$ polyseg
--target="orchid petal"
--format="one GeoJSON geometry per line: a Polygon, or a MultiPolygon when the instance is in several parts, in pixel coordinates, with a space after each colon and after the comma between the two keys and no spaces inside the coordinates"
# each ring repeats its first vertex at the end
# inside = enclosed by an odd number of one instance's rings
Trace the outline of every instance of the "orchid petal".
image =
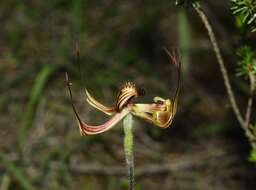
{"type": "Polygon", "coordinates": [[[99,110],[103,112],[108,115],[111,115],[117,112],[119,112],[131,102],[133,98],[137,97],[142,95],[141,90],[136,88],[134,84],[130,82],[126,82],[120,90],[118,96],[117,95],[117,100],[115,106],[110,107],[106,106],[99,102],[91,96],[89,92],[86,90],[87,101],[90,105],[99,110]]]}
{"type": "Polygon", "coordinates": [[[137,112],[147,112],[151,113],[155,111],[164,111],[166,108],[167,107],[163,104],[156,103],[148,104],[144,104],[136,103],[138,104],[134,104],[132,107],[132,111],[137,112]]]}
{"type": "Polygon", "coordinates": [[[155,103],[151,104],[134,104],[132,107],[131,113],[136,116],[145,120],[159,127],[165,128],[169,126],[170,126],[174,116],[172,110],[168,110],[173,108],[171,107],[173,106],[168,106],[168,104],[169,100],[165,100],[164,104],[159,104],[155,103]]]}
{"type": "Polygon", "coordinates": [[[160,97],[154,97],[153,101],[156,103],[160,102],[164,102],[166,100],[160,97]]]}
{"type": "Polygon", "coordinates": [[[160,112],[166,112],[166,105],[157,103],[152,103],[154,104],[134,104],[132,107],[131,113],[134,115],[144,119],[149,122],[152,123],[156,124],[157,122],[157,113],[160,112]]]}
{"type": "Polygon", "coordinates": [[[101,125],[95,126],[89,125],[82,121],[79,115],[73,102],[73,97],[71,89],[71,83],[69,80],[67,72],[66,75],[66,83],[69,91],[71,102],[72,107],[79,125],[80,131],[80,132],[82,135],[89,134],[89,135],[98,134],[106,131],[110,129],[114,126],[121,120],[129,113],[131,108],[129,106],[125,108],[120,112],[115,114],[112,118],[103,124],[101,125]]]}
{"type": "Polygon", "coordinates": [[[178,78],[177,85],[174,97],[173,97],[171,102],[172,102],[173,105],[172,114],[175,115],[177,110],[178,100],[179,95],[181,86],[181,63],[177,57],[174,53],[172,55],[165,47],[164,49],[166,53],[169,57],[170,59],[170,63],[174,64],[176,67],[178,71],[178,78]]]}
{"type": "Polygon", "coordinates": [[[165,128],[169,127],[171,124],[173,120],[174,116],[172,113],[173,112],[169,112],[163,111],[165,112],[159,111],[161,112],[156,112],[155,119],[154,117],[155,121],[154,124],[158,126],[158,127],[165,128]]]}
{"type": "Polygon", "coordinates": [[[115,113],[115,108],[113,107],[109,107],[102,104],[93,98],[87,90],[86,89],[86,93],[87,99],[86,99],[89,104],[95,108],[103,112],[108,115],[113,115],[111,114],[115,113]]]}
{"type": "Polygon", "coordinates": [[[154,124],[155,125],[160,127],[165,128],[170,126],[177,111],[177,107],[179,94],[180,90],[180,80],[181,72],[180,63],[176,57],[176,56],[171,54],[166,48],[165,50],[170,59],[170,62],[176,66],[178,70],[178,79],[174,97],[170,99],[166,99],[166,100],[160,97],[156,97],[152,100],[156,103],[148,104],[134,104],[132,107],[131,113],[134,115],[144,119],[149,122],[154,124]]]}
{"type": "Polygon", "coordinates": [[[117,97],[116,106],[116,110],[119,111],[123,109],[125,107],[130,103],[131,103],[134,98],[140,96],[144,95],[143,94],[141,90],[142,89],[137,89],[135,85],[133,83],[129,82],[128,82],[124,84],[120,90],[118,95],[117,97]]]}
{"type": "Polygon", "coordinates": [[[110,119],[103,124],[95,126],[89,125],[85,123],[78,118],[77,118],[79,125],[81,134],[84,135],[92,135],[102,133],[112,128],[113,127],[129,113],[129,110],[126,108],[119,113],[117,113],[110,119]]]}

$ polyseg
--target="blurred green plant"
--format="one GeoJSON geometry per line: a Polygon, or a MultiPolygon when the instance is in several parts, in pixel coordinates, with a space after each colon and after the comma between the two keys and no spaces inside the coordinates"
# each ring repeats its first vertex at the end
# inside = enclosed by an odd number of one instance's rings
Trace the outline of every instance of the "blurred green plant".
{"type": "Polygon", "coordinates": [[[187,75],[190,69],[190,51],[192,38],[191,33],[191,28],[188,16],[184,10],[180,10],[178,13],[178,25],[179,41],[179,45],[181,49],[182,57],[181,56],[182,61],[182,65],[184,67],[182,68],[184,76],[185,75],[187,75]]]}
{"type": "Polygon", "coordinates": [[[10,160],[4,154],[0,153],[0,161],[3,165],[12,175],[18,182],[22,188],[22,189],[27,190],[32,190],[33,188],[33,187],[30,181],[28,180],[23,171],[10,160]]]}
{"type": "Polygon", "coordinates": [[[256,1],[254,0],[231,0],[232,5],[231,9],[234,15],[236,15],[238,20],[240,20],[241,25],[239,26],[243,27],[247,26],[252,30],[250,31],[255,32],[256,30],[256,1]]]}
{"type": "Polygon", "coordinates": [[[31,92],[27,106],[25,113],[25,124],[21,129],[20,135],[18,141],[20,147],[22,147],[23,144],[33,123],[36,111],[36,109],[41,97],[46,84],[49,79],[49,77],[53,74],[57,67],[56,66],[56,65],[45,64],[41,70],[36,77],[34,85],[31,91],[31,92]]]}
{"type": "Polygon", "coordinates": [[[256,162],[256,150],[252,150],[250,154],[249,161],[254,162],[256,162]]]}

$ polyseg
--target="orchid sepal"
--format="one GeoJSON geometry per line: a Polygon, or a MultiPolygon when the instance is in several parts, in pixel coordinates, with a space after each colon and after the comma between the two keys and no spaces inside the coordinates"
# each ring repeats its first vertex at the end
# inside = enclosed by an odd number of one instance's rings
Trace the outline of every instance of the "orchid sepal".
{"type": "MultiPolygon", "coordinates": [[[[65,75],[66,79],[66,83],[69,91],[70,96],[71,104],[77,120],[78,122],[79,127],[81,135],[92,135],[102,133],[110,129],[114,126],[120,121],[129,113],[130,113],[131,107],[132,106],[128,105],[119,112],[117,113],[110,119],[104,123],[100,125],[95,126],[86,124],[87,123],[83,122],[74,104],[73,100],[73,96],[71,88],[72,83],[70,81],[67,72],[65,75]]],[[[90,99],[92,100],[92,98],[90,95],[90,99]]],[[[90,93],[87,93],[87,97],[88,95],[90,93]]],[[[94,104],[96,102],[95,100],[94,104]]]]}
{"type": "Polygon", "coordinates": [[[112,115],[116,112],[115,107],[112,107],[106,106],[101,103],[91,96],[87,89],[85,90],[86,94],[86,98],[87,96],[86,100],[91,106],[108,115],[112,115]]]}
{"type": "Polygon", "coordinates": [[[130,112],[128,108],[124,108],[120,113],[116,113],[113,117],[104,123],[100,125],[92,126],[94,125],[89,125],[82,121],[78,119],[77,118],[79,126],[81,135],[93,135],[102,133],[106,131],[107,131],[113,127],[126,116],[130,112]]]}

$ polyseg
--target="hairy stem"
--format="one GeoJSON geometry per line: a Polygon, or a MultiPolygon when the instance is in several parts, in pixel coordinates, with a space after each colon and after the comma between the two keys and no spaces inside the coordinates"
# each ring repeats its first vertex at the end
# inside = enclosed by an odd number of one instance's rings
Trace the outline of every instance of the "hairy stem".
{"type": "Polygon", "coordinates": [[[133,144],[133,134],[132,129],[133,123],[133,119],[131,114],[129,114],[124,118],[123,122],[124,132],[124,149],[127,166],[128,171],[129,183],[129,190],[134,190],[135,183],[134,170],[134,161],[133,144]]]}
{"type": "Polygon", "coordinates": [[[209,37],[213,47],[213,49],[216,55],[217,60],[219,64],[220,68],[223,78],[227,93],[233,110],[238,121],[241,126],[241,127],[245,129],[248,126],[245,126],[245,122],[238,107],[237,103],[234,96],[232,88],[230,84],[230,81],[228,76],[226,67],[225,67],[223,59],[220,52],[220,49],[216,40],[216,38],[211,26],[209,22],[207,17],[203,11],[199,6],[194,6],[194,8],[201,19],[205,27],[208,32],[209,37]]]}

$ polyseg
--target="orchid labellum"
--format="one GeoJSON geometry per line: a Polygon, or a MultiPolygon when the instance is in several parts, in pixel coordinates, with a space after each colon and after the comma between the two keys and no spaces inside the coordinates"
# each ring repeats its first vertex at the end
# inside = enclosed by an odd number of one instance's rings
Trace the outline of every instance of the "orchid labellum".
{"type": "Polygon", "coordinates": [[[170,62],[174,64],[178,71],[178,76],[177,87],[173,98],[169,99],[164,99],[160,97],[155,97],[152,103],[134,103],[133,100],[135,98],[143,95],[144,91],[142,89],[138,89],[133,83],[129,82],[125,84],[121,87],[117,96],[115,104],[112,106],[106,106],[101,103],[91,96],[91,95],[86,89],[86,99],[89,104],[93,107],[106,114],[113,117],[108,120],[104,124],[95,126],[89,125],[82,121],[80,116],[77,111],[73,102],[71,87],[71,83],[66,72],[66,81],[69,92],[70,93],[71,103],[82,135],[89,135],[98,134],[106,131],[110,129],[123,119],[126,115],[130,113],[151,123],[157,126],[162,128],[166,128],[170,126],[176,113],[180,88],[180,71],[181,73],[180,63],[175,56],[171,54],[166,50],[166,52],[170,58],[170,62]]]}

